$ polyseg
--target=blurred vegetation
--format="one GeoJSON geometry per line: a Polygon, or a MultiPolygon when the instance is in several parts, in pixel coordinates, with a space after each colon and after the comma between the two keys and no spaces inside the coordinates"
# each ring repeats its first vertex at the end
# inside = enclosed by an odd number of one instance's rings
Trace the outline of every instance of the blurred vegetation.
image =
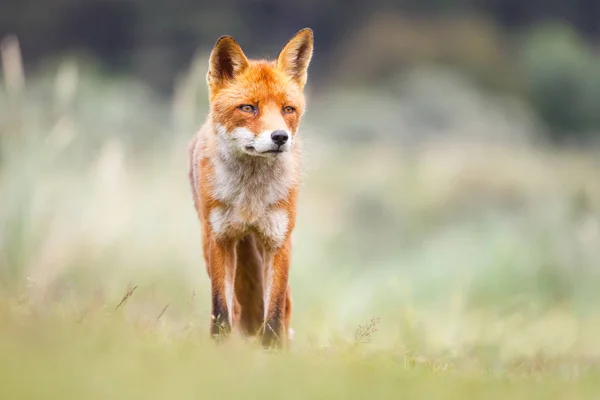
{"type": "MultiPolygon", "coordinates": [[[[404,301],[393,285],[388,293],[378,285],[394,282],[411,288],[411,299],[433,308],[457,290],[464,295],[466,306],[511,309],[527,304],[539,310],[567,304],[582,312],[593,310],[599,295],[594,284],[598,276],[600,187],[598,158],[593,149],[552,151],[543,140],[542,130],[527,107],[508,98],[489,94],[450,68],[418,68],[391,82],[386,89],[338,87],[311,99],[303,130],[306,150],[306,176],[296,253],[298,293],[304,307],[320,309],[323,297],[307,294],[314,290],[343,290],[344,283],[367,281],[365,311],[385,302],[404,301]],[[318,272],[328,278],[308,284],[318,272]]],[[[207,293],[199,245],[199,232],[188,189],[185,148],[206,113],[205,55],[199,55],[178,80],[171,101],[156,95],[138,80],[103,72],[96,66],[68,58],[47,67],[40,73],[27,76],[21,69],[17,41],[4,42],[5,90],[0,97],[0,176],[2,237],[0,278],[12,292],[30,288],[38,299],[60,292],[67,281],[85,298],[99,291],[118,295],[127,281],[165,279],[163,290],[173,284],[177,293],[207,293]]]]}
{"type": "Polygon", "coordinates": [[[439,1],[390,0],[306,1],[291,4],[271,0],[207,2],[109,1],[48,0],[42,6],[31,0],[0,4],[0,37],[10,34],[17,35],[23,45],[26,70],[43,70],[48,61],[66,55],[88,58],[113,74],[135,75],[163,95],[170,96],[178,80],[198,53],[206,53],[220,35],[229,34],[236,36],[248,53],[254,56],[273,55],[292,34],[302,27],[311,26],[318,39],[310,75],[314,94],[328,93],[331,87],[365,87],[384,91],[388,84],[408,71],[428,65],[450,67],[477,86],[495,94],[508,95],[528,105],[546,126],[543,132],[555,143],[585,144],[599,140],[600,124],[596,105],[600,90],[597,47],[600,33],[597,22],[600,15],[600,7],[592,0],[561,1],[534,3],[522,0],[461,0],[439,1]]]}
{"type": "Polygon", "coordinates": [[[595,49],[579,37],[577,32],[567,26],[558,24],[550,24],[537,27],[527,39],[522,50],[522,58],[523,66],[529,78],[529,87],[531,99],[544,120],[548,123],[552,137],[567,142],[574,139],[599,139],[600,117],[598,105],[600,101],[600,57],[595,49]]]}

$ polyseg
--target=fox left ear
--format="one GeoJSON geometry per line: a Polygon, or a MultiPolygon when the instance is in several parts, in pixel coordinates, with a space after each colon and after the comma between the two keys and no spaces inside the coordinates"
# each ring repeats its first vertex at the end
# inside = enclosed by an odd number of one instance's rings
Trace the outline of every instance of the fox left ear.
{"type": "Polygon", "coordinates": [[[240,46],[233,37],[226,35],[219,38],[214,47],[211,53],[209,63],[209,69],[207,75],[207,80],[210,85],[218,86],[229,80],[233,79],[236,75],[242,72],[248,65],[248,60],[240,46]]]}
{"type": "Polygon", "coordinates": [[[301,88],[305,86],[307,79],[307,70],[312,57],[313,49],[313,32],[310,28],[306,28],[299,31],[286,45],[279,54],[277,61],[277,67],[293,78],[299,84],[301,88]]]}

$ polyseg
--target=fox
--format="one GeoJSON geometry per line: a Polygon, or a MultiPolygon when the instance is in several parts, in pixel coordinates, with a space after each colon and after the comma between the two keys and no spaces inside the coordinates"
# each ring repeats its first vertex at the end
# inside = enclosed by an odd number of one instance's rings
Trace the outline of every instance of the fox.
{"type": "Polygon", "coordinates": [[[210,337],[220,342],[236,330],[246,337],[255,337],[266,348],[287,348],[292,340],[291,318],[292,301],[289,277],[292,246],[290,238],[295,227],[300,180],[301,154],[299,127],[306,108],[305,88],[313,52],[314,35],[310,28],[304,28],[296,33],[283,47],[275,59],[248,58],[236,40],[230,34],[219,37],[210,53],[206,78],[209,101],[209,111],[204,122],[191,140],[188,147],[189,175],[194,206],[201,225],[202,251],[211,289],[211,308],[210,337]]]}

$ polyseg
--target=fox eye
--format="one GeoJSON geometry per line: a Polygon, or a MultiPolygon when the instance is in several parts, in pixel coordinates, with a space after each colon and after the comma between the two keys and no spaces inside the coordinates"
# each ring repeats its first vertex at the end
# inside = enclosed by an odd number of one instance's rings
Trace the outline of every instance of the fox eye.
{"type": "Polygon", "coordinates": [[[295,108],[291,106],[285,106],[283,109],[283,113],[286,114],[291,114],[295,112],[295,108]]]}
{"type": "Polygon", "coordinates": [[[252,105],[248,104],[244,104],[239,106],[238,105],[238,109],[245,112],[254,112],[256,111],[256,107],[252,105]]]}

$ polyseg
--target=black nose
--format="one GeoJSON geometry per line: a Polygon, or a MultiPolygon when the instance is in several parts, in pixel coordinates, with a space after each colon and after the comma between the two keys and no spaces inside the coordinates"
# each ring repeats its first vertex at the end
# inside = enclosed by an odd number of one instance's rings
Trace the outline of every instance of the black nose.
{"type": "Polygon", "coordinates": [[[288,139],[288,135],[285,131],[281,130],[277,130],[273,132],[272,131],[271,137],[273,142],[278,145],[280,146],[286,143],[288,139]]]}

